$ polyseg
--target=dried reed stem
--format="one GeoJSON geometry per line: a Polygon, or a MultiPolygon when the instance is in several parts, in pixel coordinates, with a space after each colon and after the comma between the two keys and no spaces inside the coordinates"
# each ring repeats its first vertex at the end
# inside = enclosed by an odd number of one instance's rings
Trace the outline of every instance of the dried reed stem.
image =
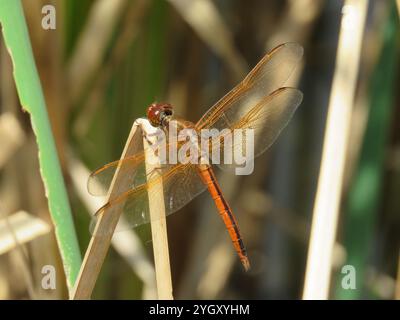
{"type": "MultiPolygon", "coordinates": [[[[155,272],[153,264],[146,253],[139,237],[134,230],[128,230],[128,224],[124,217],[121,217],[118,223],[125,231],[114,234],[111,240],[111,245],[129,265],[133,271],[143,283],[142,292],[143,299],[153,299],[157,298],[156,291],[155,272]]],[[[68,162],[69,166],[68,168],[75,190],[89,212],[94,212],[103,205],[104,201],[101,197],[94,197],[87,193],[86,185],[87,177],[89,177],[90,171],[78,159],[73,156],[71,151],[68,162]]]]}
{"type": "MultiPolygon", "coordinates": [[[[156,276],[158,299],[167,300],[173,300],[172,289],[172,285],[170,265],[169,254],[167,230],[166,221],[164,196],[162,183],[151,186],[151,192],[149,192],[149,208],[151,221],[151,225],[153,248],[156,276]]],[[[143,138],[143,144],[146,151],[145,155],[146,159],[146,173],[152,177],[150,178],[156,178],[159,174],[158,169],[160,166],[159,159],[154,154],[149,146],[149,136],[143,138]]],[[[148,122],[148,121],[140,118],[144,132],[148,133],[154,129],[148,122]]]]}
{"type": "Polygon", "coordinates": [[[329,291],[333,248],[335,240],[340,202],[343,182],[343,176],[351,117],[355,93],[363,33],[368,4],[367,0],[346,0],[344,5],[338,44],[336,65],[329,105],[321,165],[314,208],[312,225],[303,297],[305,299],[327,299],[329,291]]]}
{"type": "MultiPolygon", "coordinates": [[[[120,203],[100,216],[98,220],[87,250],[73,291],[71,295],[71,299],[90,299],[91,295],[110,245],[111,238],[120,217],[124,203],[120,203]],[[100,233],[102,236],[98,236],[100,233]]],[[[136,153],[142,145],[141,141],[142,137],[141,131],[136,122],[135,122],[128,137],[121,159],[128,157],[136,153]]],[[[118,195],[120,190],[126,190],[129,183],[125,170],[130,170],[121,165],[117,170],[112,181],[108,197],[109,199],[118,195]]]]}

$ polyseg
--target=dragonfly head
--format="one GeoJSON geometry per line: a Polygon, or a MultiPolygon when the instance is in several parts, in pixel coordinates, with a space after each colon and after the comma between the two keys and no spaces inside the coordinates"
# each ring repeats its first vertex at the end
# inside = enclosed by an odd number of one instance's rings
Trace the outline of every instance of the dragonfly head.
{"type": "Polygon", "coordinates": [[[173,108],[171,104],[167,103],[153,103],[148,107],[147,112],[147,117],[153,127],[158,127],[162,126],[165,120],[169,118],[173,115],[173,108]]]}

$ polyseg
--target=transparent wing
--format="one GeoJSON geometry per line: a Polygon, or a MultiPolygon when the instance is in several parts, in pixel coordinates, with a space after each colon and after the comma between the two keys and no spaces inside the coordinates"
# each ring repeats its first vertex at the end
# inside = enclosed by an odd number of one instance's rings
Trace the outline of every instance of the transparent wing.
{"type": "Polygon", "coordinates": [[[127,228],[136,227],[146,223],[150,222],[149,205],[149,200],[159,196],[160,188],[160,183],[162,185],[165,209],[166,215],[172,214],[181,208],[206,189],[205,185],[201,179],[196,165],[186,164],[179,164],[172,166],[163,173],[155,178],[150,178],[148,182],[140,185],[133,189],[126,191],[110,201],[97,211],[91,222],[90,230],[92,233],[99,217],[104,214],[108,214],[110,210],[122,210],[122,214],[126,223],[122,225],[117,225],[116,231],[120,231],[127,228]]]}
{"type": "Polygon", "coordinates": [[[137,155],[131,156],[124,159],[116,161],[109,163],[94,171],[90,175],[87,182],[87,188],[89,193],[95,196],[103,196],[107,195],[110,186],[113,178],[118,167],[124,167],[124,171],[126,171],[127,176],[125,178],[129,180],[132,187],[142,184],[145,179],[144,154],[145,153],[141,152],[137,155]]]}
{"type": "Polygon", "coordinates": [[[286,43],[277,47],[263,57],[261,61],[257,64],[241,83],[240,83],[213,106],[208,111],[196,124],[196,129],[219,127],[218,122],[223,122],[231,126],[245,116],[251,108],[264,98],[284,85],[287,79],[289,78],[298,62],[301,58],[303,54],[303,48],[299,45],[295,43],[286,43]]]}
{"type": "Polygon", "coordinates": [[[247,160],[253,159],[262,153],[272,145],[280,133],[290,120],[295,111],[301,102],[303,95],[299,90],[292,88],[285,87],[277,90],[271,94],[252,104],[250,104],[245,108],[247,112],[239,119],[222,117],[214,123],[213,127],[222,133],[220,137],[213,138],[210,144],[210,156],[214,153],[218,154],[221,160],[219,166],[223,168],[237,167],[237,163],[235,163],[235,154],[246,156],[247,160]],[[227,160],[226,154],[230,154],[232,161],[227,160]],[[253,133],[250,134],[244,130],[249,128],[253,133]],[[240,129],[237,134],[232,134],[236,129],[240,129]]]}
{"type": "Polygon", "coordinates": [[[145,167],[144,157],[145,153],[142,149],[141,151],[134,155],[109,163],[94,171],[90,175],[88,179],[87,186],[89,193],[95,196],[102,196],[107,195],[110,186],[117,169],[122,169],[130,189],[134,188],[146,182],[147,177],[145,167]]]}
{"type": "MultiPolygon", "coordinates": [[[[116,172],[118,169],[123,175],[123,187],[119,186],[119,192],[122,193],[148,182],[148,174],[146,174],[145,159],[145,155],[148,151],[147,148],[151,148],[151,145],[126,158],[111,162],[99,168],[91,173],[87,182],[87,188],[89,193],[95,196],[104,196],[108,194],[111,185],[116,172]]],[[[175,141],[165,143],[166,154],[168,155],[169,148],[173,148],[175,150],[179,150],[180,146],[185,142],[179,141],[175,141]]],[[[164,164],[160,164],[159,172],[168,172],[172,165],[164,164]]]]}

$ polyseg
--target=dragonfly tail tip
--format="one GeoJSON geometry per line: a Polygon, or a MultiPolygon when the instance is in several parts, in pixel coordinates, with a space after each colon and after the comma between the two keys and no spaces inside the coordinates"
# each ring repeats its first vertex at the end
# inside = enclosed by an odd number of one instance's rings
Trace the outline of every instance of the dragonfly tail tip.
{"type": "Polygon", "coordinates": [[[244,268],[247,273],[250,269],[250,263],[248,259],[246,259],[248,258],[244,259],[241,261],[244,268]]]}

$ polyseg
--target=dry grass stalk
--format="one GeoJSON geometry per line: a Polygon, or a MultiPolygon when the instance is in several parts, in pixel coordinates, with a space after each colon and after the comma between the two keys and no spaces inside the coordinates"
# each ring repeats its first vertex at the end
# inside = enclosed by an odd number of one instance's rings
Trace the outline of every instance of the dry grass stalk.
{"type": "Polygon", "coordinates": [[[85,28],[82,32],[77,44],[77,46],[69,64],[68,73],[68,83],[72,84],[71,89],[72,101],[80,94],[80,90],[84,87],[90,76],[100,64],[106,47],[109,41],[115,26],[118,22],[125,6],[126,6],[127,0],[118,0],[112,1],[104,0],[100,0],[95,2],[88,18],[85,28]]]}
{"type": "Polygon", "coordinates": [[[222,17],[213,1],[207,0],[195,0],[191,1],[179,0],[168,0],[182,16],[185,21],[191,26],[196,33],[207,45],[213,51],[225,61],[233,76],[238,80],[244,77],[247,68],[246,63],[238,50],[234,47],[233,40],[233,36],[230,30],[222,18],[222,17]]]}
{"type": "Polygon", "coordinates": [[[328,113],[320,172],[314,208],[304,290],[303,299],[328,299],[332,261],[332,254],[335,240],[341,195],[343,183],[343,176],[349,132],[353,107],[363,34],[368,4],[366,0],[347,0],[344,5],[337,54],[336,66],[328,109],[328,113]]]}
{"type": "MultiPolygon", "coordinates": [[[[158,299],[167,300],[173,299],[172,290],[172,285],[170,265],[165,210],[165,205],[163,193],[163,186],[162,183],[152,186],[153,192],[149,193],[149,207],[151,222],[152,240],[155,265],[157,287],[158,299]]],[[[160,166],[158,159],[157,159],[149,146],[149,136],[143,138],[143,144],[146,151],[146,173],[151,174],[151,178],[156,178],[159,174],[158,170],[154,170],[160,166]]],[[[154,129],[147,120],[141,119],[140,120],[145,133],[150,133],[150,131],[154,129]]]]}
{"type": "MultiPolygon", "coordinates": [[[[87,250],[71,297],[73,299],[90,299],[94,287],[109,247],[112,236],[121,214],[121,209],[124,203],[114,207],[113,210],[108,210],[106,214],[101,215],[98,220],[92,237],[87,250]],[[95,236],[100,234],[103,236],[95,236]]],[[[135,154],[142,145],[141,141],[142,137],[141,131],[135,123],[132,128],[126,143],[121,159],[129,156],[135,154]]],[[[116,172],[110,187],[108,198],[112,198],[119,194],[119,190],[126,187],[129,182],[125,179],[124,166],[120,166],[116,172]]]]}
{"type": "MultiPolygon", "coordinates": [[[[123,217],[120,217],[119,223],[125,231],[114,234],[111,240],[111,245],[129,265],[134,273],[138,276],[143,283],[142,294],[143,299],[154,299],[157,297],[156,292],[155,273],[153,264],[148,257],[144,249],[139,237],[133,230],[129,230],[127,223],[123,217]]],[[[103,205],[104,201],[101,197],[92,197],[87,191],[86,186],[86,182],[90,174],[90,172],[78,159],[71,155],[70,155],[68,168],[75,190],[89,212],[94,212],[103,205]]]]}
{"type": "MultiPolygon", "coordinates": [[[[72,294],[72,299],[89,299],[99,274],[110,244],[112,236],[120,217],[124,203],[120,203],[99,217],[92,237],[85,255],[75,287],[72,294]]],[[[169,258],[168,244],[162,184],[152,187],[155,188],[160,188],[159,192],[149,198],[149,202],[153,243],[156,275],[158,299],[172,299],[172,285],[169,258]]],[[[146,119],[138,119],[133,125],[128,139],[121,157],[123,159],[136,153],[141,146],[146,147],[148,143],[147,138],[143,138],[143,144],[141,143],[142,135],[142,129],[146,136],[150,130],[154,130],[146,119]]],[[[110,187],[108,198],[113,198],[119,194],[122,189],[126,190],[129,183],[125,170],[129,170],[122,165],[117,169],[110,187]]],[[[146,172],[156,174],[155,165],[149,165],[156,163],[154,159],[149,160],[149,157],[155,157],[151,152],[146,152],[146,172]]]]}
{"type": "Polygon", "coordinates": [[[49,233],[51,229],[49,225],[40,219],[24,211],[19,211],[15,213],[0,220],[0,255],[8,252],[14,249],[18,246],[28,242],[42,235],[49,233]]]}

